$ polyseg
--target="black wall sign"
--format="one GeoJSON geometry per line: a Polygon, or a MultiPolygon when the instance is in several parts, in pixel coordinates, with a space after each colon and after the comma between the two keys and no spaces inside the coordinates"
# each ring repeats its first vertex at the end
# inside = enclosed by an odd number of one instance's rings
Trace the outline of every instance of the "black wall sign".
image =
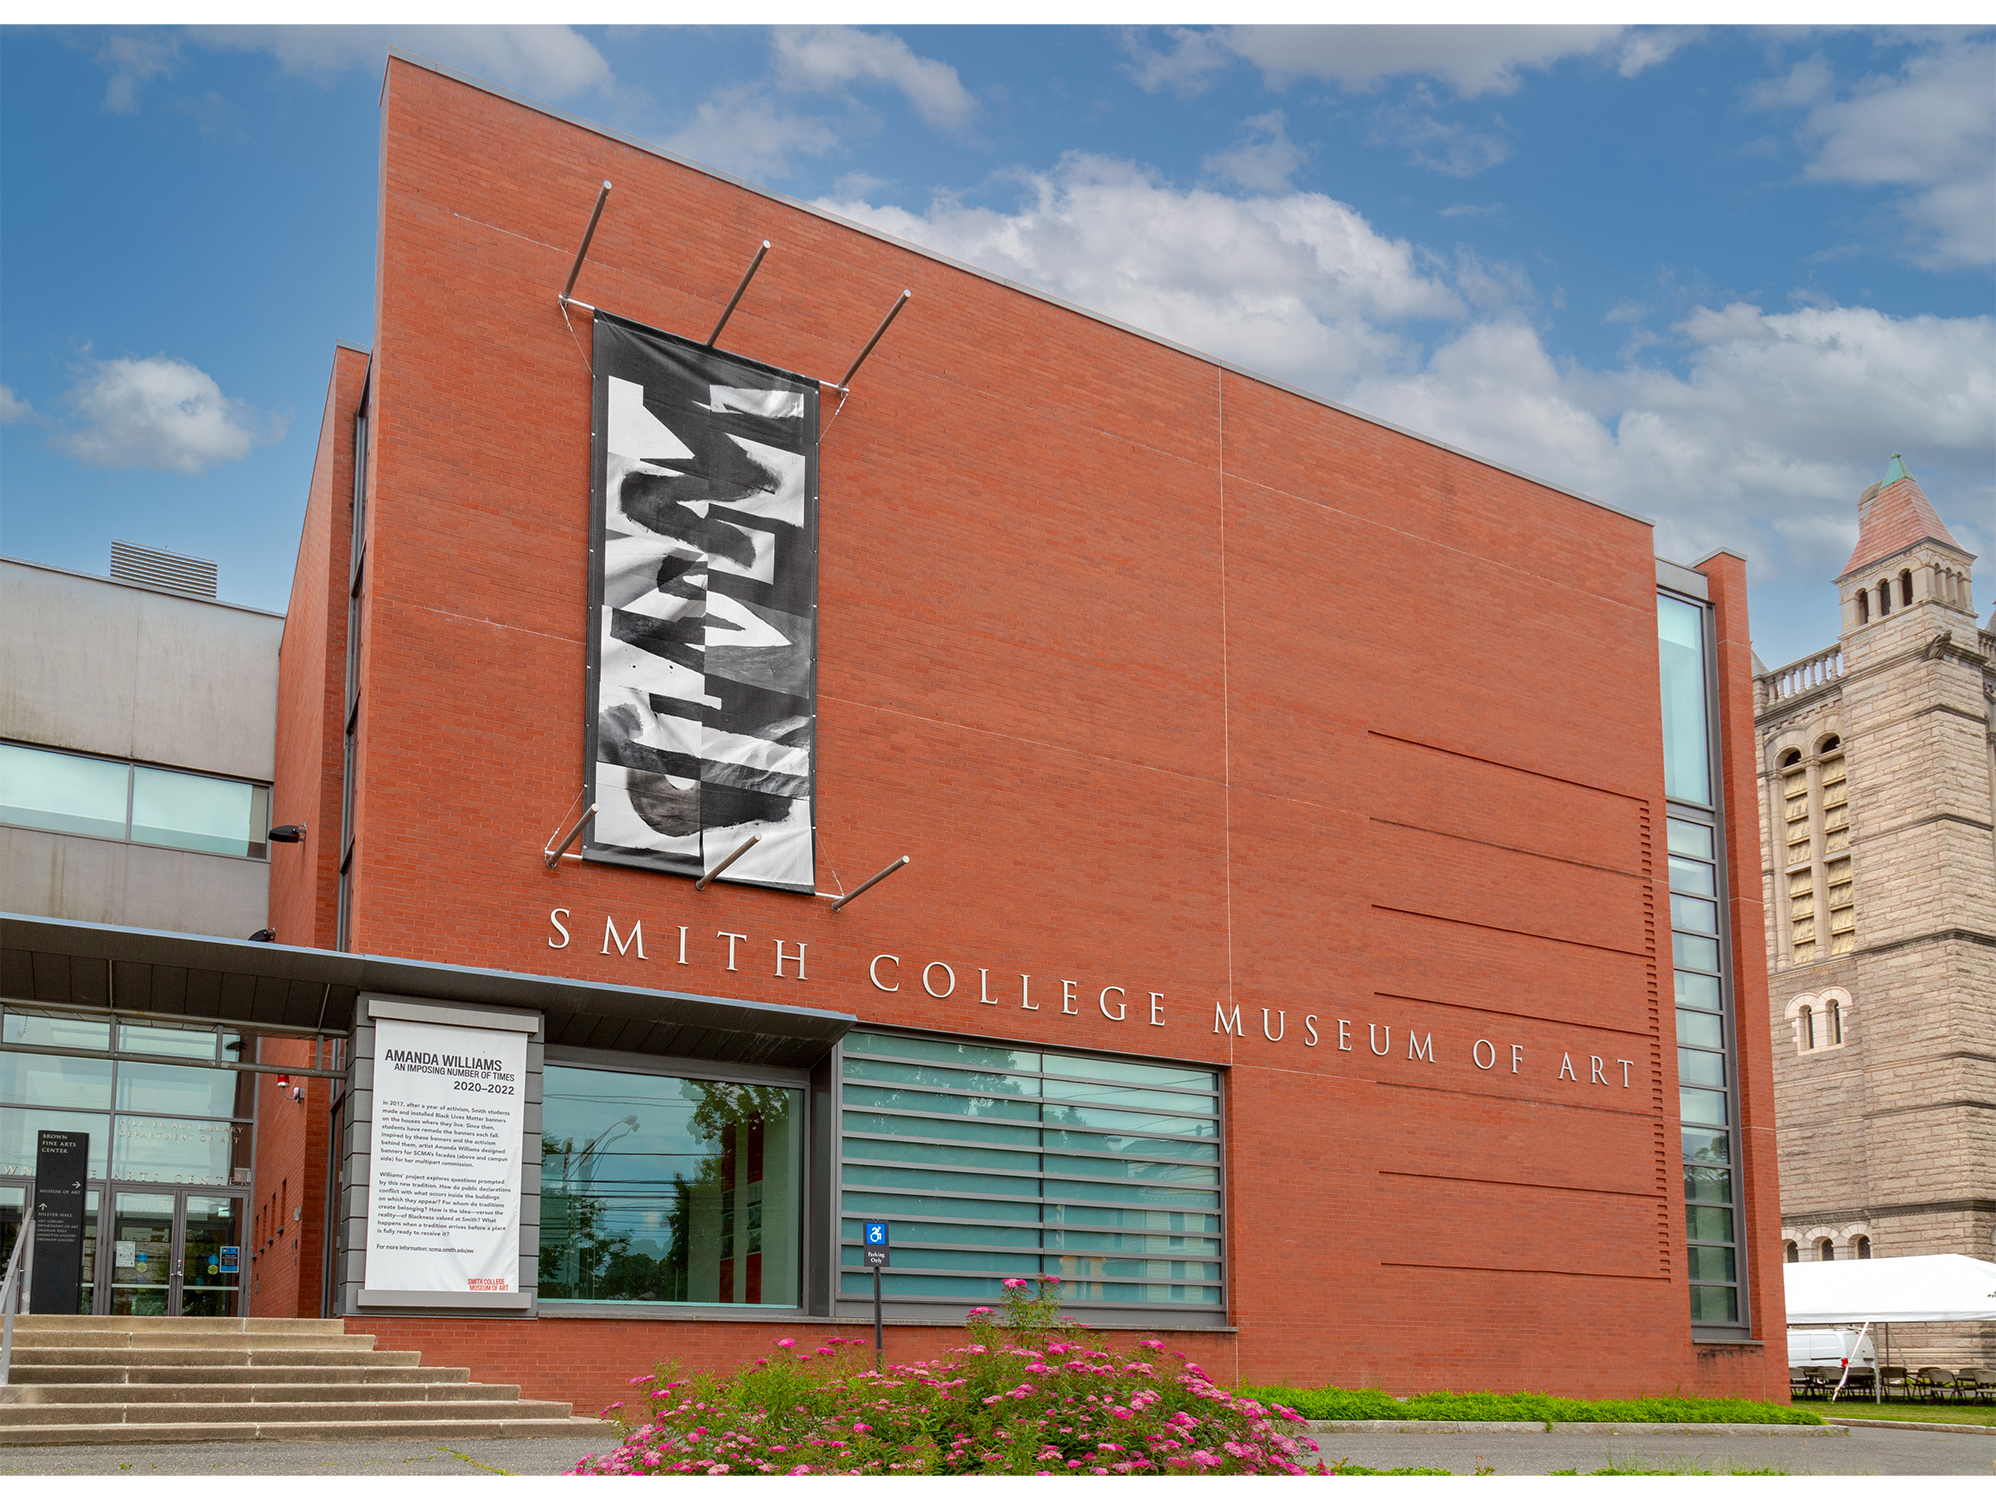
{"type": "Polygon", "coordinates": [[[34,1237],[30,1309],[37,1314],[79,1314],[82,1272],[85,1189],[89,1151],[89,1135],[82,1132],[39,1130],[33,1209],[34,1237]]]}

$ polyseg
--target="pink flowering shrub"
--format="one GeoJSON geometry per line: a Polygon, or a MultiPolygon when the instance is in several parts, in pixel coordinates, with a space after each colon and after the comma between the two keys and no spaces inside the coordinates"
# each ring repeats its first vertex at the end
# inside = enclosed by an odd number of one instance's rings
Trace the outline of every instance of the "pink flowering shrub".
{"type": "Polygon", "coordinates": [[[1294,1438],[1277,1425],[1299,1420],[1290,1409],[1234,1395],[1214,1384],[1197,1365],[1150,1339],[1128,1354],[1096,1348],[1059,1311],[1055,1277],[1006,1282],[1003,1323],[986,1308],[972,1314],[969,1331],[977,1340],[934,1360],[874,1370],[865,1340],[832,1338],[814,1352],[798,1354],[789,1339],[729,1376],[681,1376],[671,1366],[640,1380],[648,1418],[620,1417],[626,1436],[614,1453],[582,1459],[574,1473],[591,1475],[864,1474],[1296,1474],[1321,1472],[1307,1439],[1294,1438]]]}

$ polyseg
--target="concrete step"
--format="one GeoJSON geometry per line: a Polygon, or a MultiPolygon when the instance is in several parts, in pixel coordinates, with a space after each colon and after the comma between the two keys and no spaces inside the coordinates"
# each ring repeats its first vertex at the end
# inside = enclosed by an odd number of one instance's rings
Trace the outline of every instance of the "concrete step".
{"type": "Polygon", "coordinates": [[[412,1382],[365,1384],[327,1381],[321,1372],[302,1372],[307,1378],[278,1383],[152,1383],[12,1384],[0,1388],[0,1406],[197,1404],[362,1402],[517,1401],[520,1387],[464,1381],[412,1382]]]}
{"type": "Polygon", "coordinates": [[[561,1437],[615,1441],[617,1432],[609,1423],[582,1417],[522,1418],[326,1421],[275,1421],[83,1423],[0,1427],[0,1447],[247,1441],[423,1440],[461,1438],[561,1437]]]}
{"type": "Polygon", "coordinates": [[[157,1330],[187,1324],[205,1331],[219,1331],[341,1335],[345,1330],[341,1319],[291,1318],[206,1318],[175,1320],[162,1316],[143,1316],[20,1314],[16,1320],[16,1332],[53,1329],[104,1332],[127,1332],[157,1330]]]}
{"type": "MultiPolygon", "coordinates": [[[[468,1383],[468,1367],[420,1367],[413,1351],[408,1357],[394,1364],[376,1365],[341,1364],[135,1365],[125,1361],[102,1365],[15,1364],[11,1375],[12,1385],[23,1388],[57,1385],[96,1389],[126,1385],[195,1385],[225,1387],[248,1384],[291,1384],[333,1380],[345,1384],[382,1385],[468,1383]]],[[[374,1357],[383,1360],[404,1351],[377,1352],[374,1357]]]]}
{"type": "Polygon", "coordinates": [[[146,1320],[150,1326],[128,1329],[78,1328],[25,1328],[16,1323],[14,1349],[78,1348],[133,1349],[183,1348],[328,1350],[345,1348],[372,1349],[374,1336],[319,1332],[267,1332],[220,1328],[210,1333],[201,1326],[212,1320],[146,1320]]]}
{"type": "Polygon", "coordinates": [[[20,1426],[201,1425],[252,1423],[338,1423],[409,1420],[477,1421],[568,1418],[573,1412],[570,1403],[549,1401],[477,1400],[450,1403],[418,1401],[232,1402],[43,1404],[0,1403],[0,1431],[20,1426]]]}
{"type": "Polygon", "coordinates": [[[302,1359],[318,1367],[415,1367],[421,1360],[420,1351],[384,1351],[364,1348],[294,1349],[251,1349],[169,1345],[161,1348],[23,1347],[17,1344],[12,1355],[13,1379],[25,1378],[20,1371],[51,1366],[152,1367],[208,1366],[213,1367],[296,1367],[302,1359]]]}

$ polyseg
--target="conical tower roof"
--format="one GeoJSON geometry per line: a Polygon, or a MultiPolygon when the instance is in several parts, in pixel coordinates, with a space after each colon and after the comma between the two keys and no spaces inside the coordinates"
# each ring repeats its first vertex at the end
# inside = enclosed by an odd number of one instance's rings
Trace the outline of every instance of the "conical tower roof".
{"type": "Polygon", "coordinates": [[[1840,576],[1845,576],[1923,540],[1934,540],[1961,551],[1912,475],[1908,473],[1899,454],[1893,454],[1885,479],[1869,488],[1859,500],[1860,535],[1851,558],[1840,576]]]}

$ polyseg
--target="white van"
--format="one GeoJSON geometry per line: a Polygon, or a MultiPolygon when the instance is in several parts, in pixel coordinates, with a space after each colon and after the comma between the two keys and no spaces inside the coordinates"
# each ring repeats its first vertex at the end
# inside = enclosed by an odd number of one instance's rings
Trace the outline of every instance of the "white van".
{"type": "Polygon", "coordinates": [[[1839,1368],[1847,1358],[1854,1368],[1874,1369],[1877,1363],[1876,1349],[1868,1331],[1861,1334],[1859,1328],[1789,1327],[1788,1332],[1788,1363],[1791,1367],[1820,1366],[1839,1368]]]}

